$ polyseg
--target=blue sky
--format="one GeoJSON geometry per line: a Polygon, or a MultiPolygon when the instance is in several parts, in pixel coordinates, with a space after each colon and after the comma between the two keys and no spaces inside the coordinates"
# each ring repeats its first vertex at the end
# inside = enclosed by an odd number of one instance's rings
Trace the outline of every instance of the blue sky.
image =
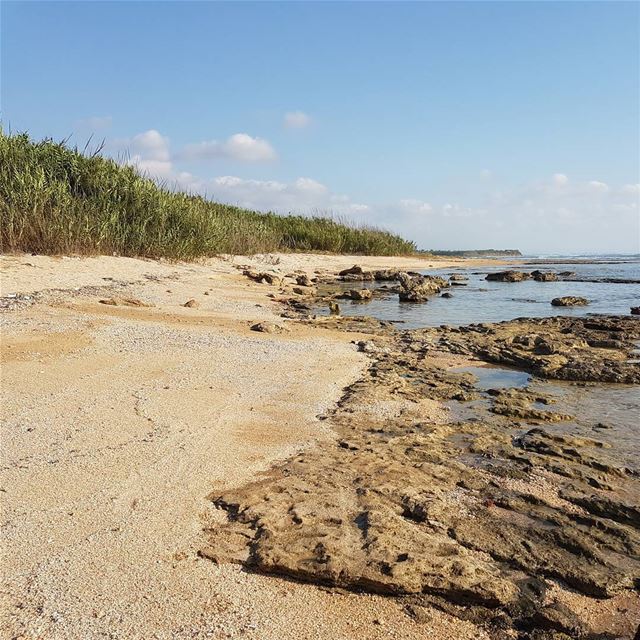
{"type": "Polygon", "coordinates": [[[245,206],[282,211],[330,212],[399,231],[425,248],[517,247],[529,252],[640,251],[639,194],[639,4],[630,2],[219,3],[207,2],[6,2],[2,2],[2,120],[5,128],[84,143],[91,133],[106,140],[105,152],[138,165],[140,169],[180,187],[245,206]]]}

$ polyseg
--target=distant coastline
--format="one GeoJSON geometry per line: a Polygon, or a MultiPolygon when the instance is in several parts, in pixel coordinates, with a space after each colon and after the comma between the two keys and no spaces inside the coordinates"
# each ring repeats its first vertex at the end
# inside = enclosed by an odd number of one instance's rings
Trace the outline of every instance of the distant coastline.
{"type": "Polygon", "coordinates": [[[436,256],[463,257],[476,257],[499,256],[514,256],[519,257],[523,255],[519,249],[477,249],[475,250],[429,250],[424,252],[436,256]]]}

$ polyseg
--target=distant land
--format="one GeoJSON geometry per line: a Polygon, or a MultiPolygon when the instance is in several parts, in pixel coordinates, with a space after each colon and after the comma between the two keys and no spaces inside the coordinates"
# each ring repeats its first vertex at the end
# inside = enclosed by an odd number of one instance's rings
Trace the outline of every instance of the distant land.
{"type": "Polygon", "coordinates": [[[516,249],[478,249],[474,250],[428,250],[423,252],[426,253],[441,256],[468,257],[489,256],[522,256],[521,250],[516,249]]]}

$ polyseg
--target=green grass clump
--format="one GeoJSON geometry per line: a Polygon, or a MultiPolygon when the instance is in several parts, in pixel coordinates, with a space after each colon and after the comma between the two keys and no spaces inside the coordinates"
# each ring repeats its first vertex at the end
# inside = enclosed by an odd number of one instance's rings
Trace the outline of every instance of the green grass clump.
{"type": "Polygon", "coordinates": [[[397,255],[413,253],[416,248],[414,244],[388,232],[370,227],[356,227],[325,217],[283,216],[272,213],[262,213],[213,202],[199,196],[174,191],[141,175],[132,166],[125,166],[96,154],[85,154],[50,140],[35,142],[26,134],[6,135],[0,129],[0,247],[3,252],[22,251],[49,254],[112,254],[188,260],[225,253],[242,254],[283,251],[318,251],[375,255],[397,255]]]}

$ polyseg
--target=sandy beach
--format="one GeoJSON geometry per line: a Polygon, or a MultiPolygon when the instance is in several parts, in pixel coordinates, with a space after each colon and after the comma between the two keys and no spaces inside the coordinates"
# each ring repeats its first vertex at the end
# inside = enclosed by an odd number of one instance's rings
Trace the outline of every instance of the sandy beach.
{"type": "MultiPolygon", "coordinates": [[[[2,342],[2,598],[1,636],[9,638],[458,638],[486,637],[476,626],[433,609],[428,624],[411,619],[397,601],[378,596],[337,591],[245,571],[236,564],[217,564],[198,555],[205,542],[203,531],[223,518],[207,497],[213,492],[244,485],[294,453],[335,439],[330,421],[318,419],[339,399],[342,389],[362,375],[367,359],[351,343],[358,335],[297,325],[278,335],[253,332],[249,327],[257,321],[281,321],[279,306],[266,296],[274,288],[248,281],[235,266],[334,271],[358,263],[370,267],[427,268],[434,263],[418,259],[307,255],[238,257],[187,264],[110,257],[80,258],[25,256],[2,256],[2,342]],[[98,300],[130,298],[148,306],[106,305],[98,300]]],[[[440,267],[456,261],[437,261],[440,267]]]]}

